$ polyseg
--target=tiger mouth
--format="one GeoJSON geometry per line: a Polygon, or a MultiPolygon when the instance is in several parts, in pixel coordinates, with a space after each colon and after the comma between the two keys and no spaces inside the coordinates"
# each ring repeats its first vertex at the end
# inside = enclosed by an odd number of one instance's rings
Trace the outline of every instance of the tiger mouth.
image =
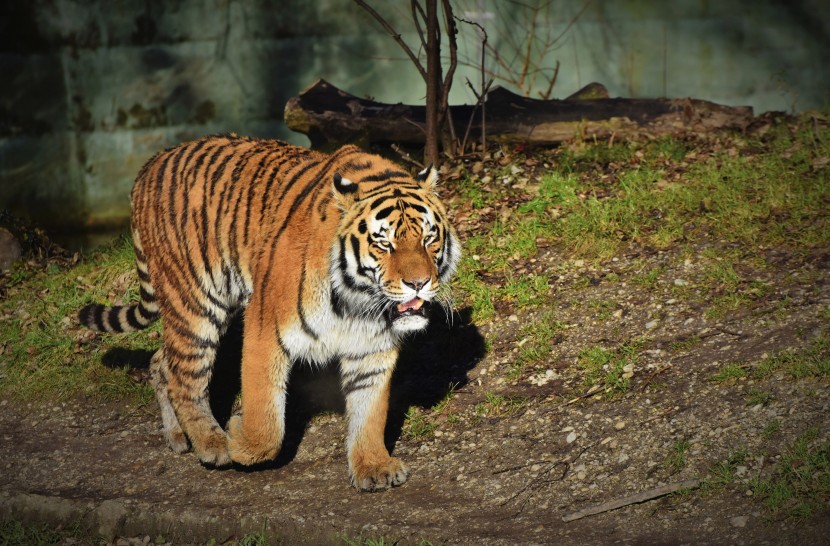
{"type": "Polygon", "coordinates": [[[405,317],[416,316],[427,317],[430,302],[418,297],[416,297],[406,302],[400,303],[394,306],[389,309],[389,317],[392,323],[393,322],[405,317]]]}

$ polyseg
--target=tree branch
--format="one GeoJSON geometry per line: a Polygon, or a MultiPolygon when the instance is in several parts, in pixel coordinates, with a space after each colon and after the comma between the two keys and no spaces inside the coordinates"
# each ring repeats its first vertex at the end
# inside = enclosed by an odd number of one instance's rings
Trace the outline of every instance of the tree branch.
{"type": "Polygon", "coordinates": [[[669,484],[633,495],[617,499],[591,507],[586,508],[562,517],[563,522],[569,522],[589,516],[617,509],[628,505],[641,503],[651,500],[673,493],[682,489],[692,489],[696,488],[700,485],[700,481],[696,479],[686,480],[686,481],[669,484]]]}
{"type": "Polygon", "coordinates": [[[394,28],[377,12],[363,0],[352,0],[361,7],[373,17],[400,46],[411,60],[424,80],[427,81],[427,71],[420,62],[418,58],[409,46],[402,40],[400,33],[396,32],[394,28]]]}

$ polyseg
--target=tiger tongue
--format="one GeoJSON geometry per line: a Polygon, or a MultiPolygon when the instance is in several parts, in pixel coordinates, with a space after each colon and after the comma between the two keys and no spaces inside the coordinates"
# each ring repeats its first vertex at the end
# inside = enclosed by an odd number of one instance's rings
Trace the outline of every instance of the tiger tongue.
{"type": "Polygon", "coordinates": [[[403,303],[397,305],[397,310],[399,313],[403,313],[411,309],[416,311],[420,309],[423,304],[423,300],[417,297],[407,302],[403,303]]]}

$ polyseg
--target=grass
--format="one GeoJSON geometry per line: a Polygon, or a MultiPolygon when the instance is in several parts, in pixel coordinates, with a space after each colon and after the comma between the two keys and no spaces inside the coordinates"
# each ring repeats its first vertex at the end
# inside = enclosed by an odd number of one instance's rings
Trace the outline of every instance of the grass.
{"type": "Polygon", "coordinates": [[[475,415],[481,417],[499,417],[510,416],[515,414],[525,407],[528,401],[526,398],[518,396],[508,396],[500,395],[489,391],[485,393],[485,400],[476,404],[474,411],[475,415]]]}
{"type": "MultiPolygon", "coordinates": [[[[718,382],[727,382],[745,378],[763,380],[768,378],[778,371],[794,379],[815,378],[820,379],[830,377],[830,335],[823,333],[814,339],[805,347],[801,349],[784,351],[764,359],[757,364],[752,366],[747,363],[730,363],[725,365],[716,373],[710,376],[710,380],[718,382]]],[[[772,395],[758,389],[751,389],[747,394],[747,402],[753,404],[761,403],[765,404],[772,400],[772,395]]]]}
{"type": "Polygon", "coordinates": [[[772,517],[776,519],[792,518],[799,519],[807,519],[827,506],[830,499],[830,442],[819,440],[818,428],[813,428],[800,436],[783,452],[771,476],[765,479],[757,478],[752,482],[753,492],[768,508],[772,517]]]}
{"type": "Polygon", "coordinates": [[[830,335],[824,333],[810,342],[806,348],[799,350],[784,351],[761,361],[754,370],[754,375],[760,379],[766,378],[776,372],[782,372],[794,379],[799,379],[811,377],[818,378],[825,378],[830,377],[830,335]]]}
{"type": "Polygon", "coordinates": [[[517,379],[524,370],[533,365],[547,362],[552,354],[555,339],[564,329],[564,325],[556,319],[553,311],[547,311],[525,325],[520,329],[519,338],[522,344],[517,355],[510,368],[508,375],[510,379],[517,379]]]}
{"type": "Polygon", "coordinates": [[[437,428],[437,423],[429,416],[425,410],[416,406],[411,406],[407,411],[405,418],[403,432],[409,438],[415,440],[431,437],[437,428]]]}
{"type": "Polygon", "coordinates": [[[748,458],[748,451],[744,446],[731,452],[726,459],[716,464],[709,469],[709,476],[702,483],[701,489],[705,491],[717,490],[733,483],[735,479],[735,475],[738,466],[744,465],[748,458]]]}
{"type": "Polygon", "coordinates": [[[731,363],[726,365],[716,373],[709,377],[711,381],[722,382],[733,381],[747,376],[746,366],[738,363],[731,363]]]}
{"type": "Polygon", "coordinates": [[[579,354],[578,365],[586,372],[585,385],[590,388],[598,387],[607,400],[623,394],[628,390],[631,377],[638,358],[641,342],[631,341],[612,351],[602,347],[593,347],[585,349],[579,354]]]}
{"type": "Polygon", "coordinates": [[[125,369],[105,367],[100,363],[104,348],[112,341],[123,349],[154,350],[158,343],[149,333],[160,330],[158,324],[142,333],[117,337],[110,335],[91,336],[77,324],[77,312],[88,302],[134,301],[138,298],[137,285],[132,269],[133,252],[130,244],[122,241],[112,247],[91,256],[89,260],[71,268],[61,268],[53,264],[43,270],[29,270],[18,275],[26,278],[9,287],[6,297],[0,304],[0,346],[6,354],[0,363],[0,394],[26,400],[63,399],[81,394],[95,398],[116,399],[131,395],[141,402],[153,399],[151,389],[132,380],[125,369]]]}
{"type": "MultiPolygon", "coordinates": [[[[555,243],[557,255],[600,262],[619,255],[632,244],[659,250],[680,247],[681,252],[696,240],[719,241],[715,248],[704,254],[702,278],[706,318],[718,320],[745,307],[768,292],[771,288],[748,278],[742,268],[747,263],[758,265],[757,248],[785,247],[797,254],[830,245],[830,231],[826,225],[826,204],[830,199],[830,186],[826,182],[826,169],[813,167],[830,155],[830,131],[804,120],[796,124],[776,124],[763,136],[724,136],[715,143],[662,137],[646,143],[626,142],[617,144],[581,142],[559,149],[553,157],[554,169],[539,173],[523,193],[524,201],[515,206],[509,218],[491,212],[513,204],[513,194],[498,185],[485,190],[474,177],[460,180],[459,193],[473,208],[472,214],[484,219],[477,211],[491,209],[488,219],[465,244],[465,253],[455,285],[461,301],[473,307],[473,320],[479,324],[493,319],[500,304],[507,304],[514,310],[544,306],[550,278],[538,273],[515,273],[515,263],[537,256],[539,240],[555,243]]],[[[640,271],[632,281],[646,288],[654,288],[665,272],[659,267],[640,271]]]]}
{"type": "Polygon", "coordinates": [[[99,542],[90,536],[84,536],[77,528],[57,529],[50,525],[44,524],[31,524],[13,520],[0,522],[0,545],[5,546],[52,546],[60,543],[93,544],[99,542]]]}
{"type": "Polygon", "coordinates": [[[672,447],[672,449],[667,459],[667,463],[672,475],[681,471],[686,466],[688,449],[692,446],[687,440],[678,440],[672,447]]]}

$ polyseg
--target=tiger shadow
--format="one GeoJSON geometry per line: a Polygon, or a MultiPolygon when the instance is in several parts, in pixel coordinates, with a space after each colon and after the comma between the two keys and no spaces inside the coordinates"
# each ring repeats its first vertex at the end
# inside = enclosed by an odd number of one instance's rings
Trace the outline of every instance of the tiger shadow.
{"type": "MultiPolygon", "coordinates": [[[[471,309],[462,309],[444,320],[436,316],[425,331],[414,335],[405,342],[393,376],[385,438],[386,447],[392,452],[403,431],[407,413],[411,407],[431,408],[445,398],[452,390],[461,388],[469,382],[468,373],[485,355],[484,338],[471,320],[471,309]]],[[[286,410],[286,429],[282,448],[276,460],[257,466],[253,470],[281,467],[293,460],[309,425],[316,416],[333,413],[341,415],[345,414],[345,399],[340,387],[338,368],[334,365],[322,367],[302,364],[293,366],[289,382],[286,410]]],[[[220,342],[210,386],[211,409],[218,422],[224,427],[232,414],[241,387],[242,321],[238,319],[233,321],[220,342]]],[[[104,355],[103,363],[111,367],[124,367],[141,372],[148,369],[152,352],[141,350],[135,351],[113,348],[104,355]]],[[[148,373],[140,373],[146,381],[148,373]]]]}

